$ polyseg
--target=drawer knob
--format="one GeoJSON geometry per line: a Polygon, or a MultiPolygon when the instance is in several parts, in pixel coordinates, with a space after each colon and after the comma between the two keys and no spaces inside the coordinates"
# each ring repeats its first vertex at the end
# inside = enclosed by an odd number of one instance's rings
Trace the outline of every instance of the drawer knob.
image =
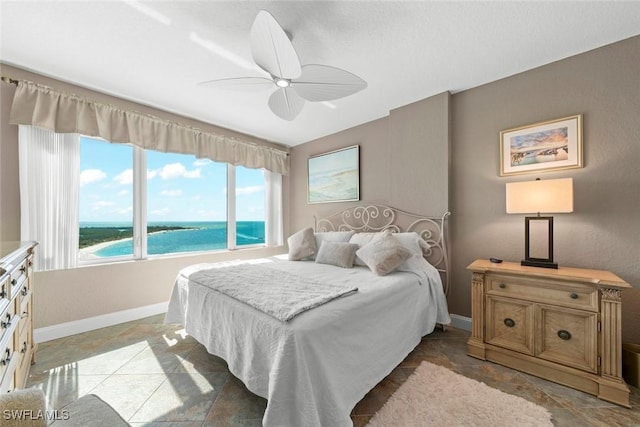
{"type": "Polygon", "coordinates": [[[11,282],[12,286],[15,286],[17,283],[17,279],[12,279],[11,282]]]}
{"type": "Polygon", "coordinates": [[[578,299],[578,294],[574,293],[571,293],[570,296],[571,299],[578,299]]]}
{"type": "Polygon", "coordinates": [[[23,346],[21,350],[21,353],[26,353],[28,348],[27,342],[25,342],[27,341],[23,342],[23,346]]]}
{"type": "Polygon", "coordinates": [[[6,355],[0,362],[1,364],[5,366],[8,365],[11,359],[11,354],[9,349],[6,349],[5,353],[6,355]]]}
{"type": "Polygon", "coordinates": [[[8,328],[11,324],[11,316],[8,312],[6,315],[6,321],[0,321],[0,326],[4,329],[8,328]]]}
{"type": "Polygon", "coordinates": [[[559,338],[566,341],[567,340],[571,339],[571,333],[565,330],[559,330],[557,334],[559,338]]]}
{"type": "Polygon", "coordinates": [[[513,327],[515,326],[515,322],[514,320],[510,318],[506,318],[505,320],[504,318],[504,324],[508,327],[513,327]]]}
{"type": "Polygon", "coordinates": [[[6,298],[7,296],[7,294],[5,290],[4,291],[4,287],[0,292],[0,298],[6,298]]]}
{"type": "Polygon", "coordinates": [[[502,290],[503,289],[507,287],[506,286],[504,283],[500,283],[499,286],[502,290]]]}
{"type": "Polygon", "coordinates": [[[26,286],[22,288],[21,293],[22,296],[26,296],[28,293],[28,288],[27,290],[26,286]]]}

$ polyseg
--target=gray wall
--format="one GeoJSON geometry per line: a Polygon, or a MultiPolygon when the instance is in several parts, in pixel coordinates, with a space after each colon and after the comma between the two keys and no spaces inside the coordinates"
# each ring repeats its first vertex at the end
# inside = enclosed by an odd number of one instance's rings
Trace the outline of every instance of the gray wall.
{"type": "Polygon", "coordinates": [[[312,142],[293,147],[291,153],[290,208],[291,219],[289,233],[313,224],[313,216],[322,217],[360,203],[339,203],[307,204],[307,160],[310,156],[357,144],[360,146],[360,196],[362,201],[392,206],[416,214],[440,216],[448,210],[448,170],[450,133],[448,123],[450,93],[444,93],[392,111],[389,116],[312,142]]]}
{"type": "MultiPolygon", "coordinates": [[[[422,214],[437,213],[445,205],[451,210],[452,270],[452,288],[449,298],[450,312],[470,317],[470,275],[465,267],[476,258],[498,257],[518,262],[524,255],[524,216],[505,214],[505,183],[533,179],[540,175],[543,179],[570,177],[574,179],[574,213],[555,215],[555,258],[561,265],[613,271],[635,287],[640,287],[640,100],[640,37],[636,37],[447,97],[445,102],[438,96],[392,111],[389,117],[296,147],[292,150],[291,211],[290,232],[312,223],[312,215],[332,213],[349,205],[306,205],[306,157],[357,143],[361,145],[361,201],[386,203],[422,214]],[[579,113],[584,114],[584,169],[499,178],[499,152],[498,135],[501,130],[579,113]],[[446,150],[447,137],[433,137],[450,131],[451,145],[446,150]],[[447,155],[451,161],[447,173],[437,169],[448,163],[447,155]],[[439,184],[443,190],[432,192],[439,184]],[[428,206],[437,206],[431,213],[428,206]]],[[[640,289],[623,292],[623,338],[640,343],[640,329],[633,327],[640,322],[640,289]]]]}

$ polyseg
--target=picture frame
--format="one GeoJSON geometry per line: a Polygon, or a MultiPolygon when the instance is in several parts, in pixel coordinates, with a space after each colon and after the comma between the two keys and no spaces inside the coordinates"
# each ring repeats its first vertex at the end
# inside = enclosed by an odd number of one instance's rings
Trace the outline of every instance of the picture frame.
{"type": "Polygon", "coordinates": [[[500,136],[500,176],[505,176],[536,172],[543,172],[583,167],[582,114],[531,124],[501,131],[500,136]]]}
{"type": "Polygon", "coordinates": [[[359,145],[354,145],[337,150],[308,157],[308,204],[321,203],[356,201],[360,200],[359,171],[359,145]]]}

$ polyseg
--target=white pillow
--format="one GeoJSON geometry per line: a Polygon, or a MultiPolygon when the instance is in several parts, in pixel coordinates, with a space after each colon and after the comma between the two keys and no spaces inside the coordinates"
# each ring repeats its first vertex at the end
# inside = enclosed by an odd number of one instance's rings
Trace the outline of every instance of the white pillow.
{"type": "Polygon", "coordinates": [[[315,241],[317,251],[321,248],[323,241],[340,242],[349,242],[351,237],[354,235],[355,231],[333,231],[329,232],[315,232],[315,241]]]}
{"type": "MultiPolygon", "coordinates": [[[[393,236],[397,238],[400,243],[413,254],[424,256],[426,251],[429,249],[429,245],[415,232],[403,232],[401,233],[392,233],[393,236]]],[[[361,248],[373,240],[377,236],[381,234],[380,232],[367,232],[365,233],[357,233],[353,235],[349,241],[351,243],[357,243],[361,248]]],[[[356,256],[355,265],[365,266],[367,264],[358,256],[356,256]]]]}
{"type": "Polygon", "coordinates": [[[354,261],[356,252],[360,247],[356,244],[345,242],[324,241],[321,245],[317,253],[315,261],[316,263],[327,264],[345,268],[352,268],[354,261]]]}
{"type": "Polygon", "coordinates": [[[394,236],[408,249],[414,254],[424,256],[426,251],[428,251],[429,247],[428,243],[423,239],[422,239],[418,233],[414,232],[404,232],[400,233],[395,233],[394,236]]]}
{"type": "Polygon", "coordinates": [[[295,261],[304,259],[315,255],[316,251],[316,242],[312,228],[308,227],[295,233],[289,237],[287,241],[289,249],[288,255],[288,259],[295,261]]]}
{"type": "Polygon", "coordinates": [[[412,256],[411,251],[404,247],[396,237],[390,232],[386,231],[374,237],[373,240],[359,249],[356,254],[375,274],[383,276],[393,271],[412,256]]]}

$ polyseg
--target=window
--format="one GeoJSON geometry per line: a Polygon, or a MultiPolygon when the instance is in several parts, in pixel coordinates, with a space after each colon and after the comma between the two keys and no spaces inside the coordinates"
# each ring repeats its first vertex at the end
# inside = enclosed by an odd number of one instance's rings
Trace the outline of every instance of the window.
{"type": "Polygon", "coordinates": [[[197,159],[192,155],[176,154],[147,151],[147,251],[149,255],[225,249],[227,240],[227,165],[204,159],[197,159]]]}
{"type": "Polygon", "coordinates": [[[143,258],[156,255],[239,248],[265,244],[266,222],[265,171],[230,165],[197,158],[192,155],[157,152],[123,144],[114,144],[93,138],[81,137],[80,154],[80,261],[86,263],[97,262],[119,258],[143,258]]]}
{"type": "Polygon", "coordinates": [[[251,169],[236,165],[235,169],[236,237],[236,246],[243,246],[261,244],[265,244],[265,178],[263,170],[251,169]]]}
{"type": "Polygon", "coordinates": [[[134,255],[133,240],[133,173],[134,147],[127,145],[113,144],[97,139],[80,137],[80,153],[79,232],[79,260],[90,261],[97,258],[129,256],[134,255]]]}

